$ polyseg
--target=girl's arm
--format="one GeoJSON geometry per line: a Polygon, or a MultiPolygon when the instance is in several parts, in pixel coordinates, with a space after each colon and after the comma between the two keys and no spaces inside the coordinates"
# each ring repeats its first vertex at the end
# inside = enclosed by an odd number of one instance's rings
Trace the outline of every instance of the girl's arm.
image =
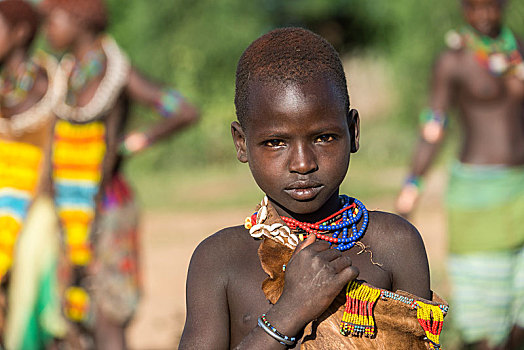
{"type": "Polygon", "coordinates": [[[137,152],[165,137],[177,132],[186,127],[196,122],[199,118],[200,114],[196,107],[185,100],[180,93],[173,89],[159,85],[146,78],[135,69],[131,68],[127,89],[131,100],[148,106],[165,118],[144,133],[138,132],[132,132],[125,137],[124,144],[125,150],[130,153],[137,152]]]}

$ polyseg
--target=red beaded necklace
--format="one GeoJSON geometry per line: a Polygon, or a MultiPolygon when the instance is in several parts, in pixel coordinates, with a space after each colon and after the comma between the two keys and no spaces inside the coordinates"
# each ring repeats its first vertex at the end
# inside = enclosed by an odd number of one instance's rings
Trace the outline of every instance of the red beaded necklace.
{"type": "MultiPolygon", "coordinates": [[[[339,210],[326,218],[314,223],[302,222],[292,218],[281,216],[281,218],[288,227],[299,235],[301,241],[306,236],[313,234],[316,238],[338,245],[334,248],[342,251],[347,250],[354,246],[357,241],[362,237],[366,229],[368,222],[368,213],[365,207],[359,200],[345,196],[341,196],[344,202],[343,208],[339,210]],[[362,226],[358,231],[356,224],[362,217],[362,226]],[[352,231],[351,237],[348,235],[349,231],[352,231]],[[330,233],[333,235],[325,235],[330,233]]],[[[256,223],[257,213],[254,213],[251,218],[251,221],[256,223]]]]}

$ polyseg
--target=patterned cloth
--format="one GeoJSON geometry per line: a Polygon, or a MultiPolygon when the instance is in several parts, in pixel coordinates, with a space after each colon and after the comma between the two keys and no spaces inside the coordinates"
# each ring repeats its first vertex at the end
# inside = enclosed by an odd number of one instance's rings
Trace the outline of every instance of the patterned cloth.
{"type": "Polygon", "coordinates": [[[449,272],[452,284],[454,318],[457,328],[461,331],[464,342],[471,343],[486,339],[490,342],[492,346],[500,344],[505,341],[514,323],[524,328],[524,247],[516,250],[496,252],[486,252],[463,254],[452,254],[449,259],[449,272]]]}
{"type": "Polygon", "coordinates": [[[482,166],[457,163],[452,167],[447,196],[449,242],[450,246],[449,271],[452,287],[452,298],[456,325],[466,343],[471,343],[487,339],[493,346],[502,343],[507,337],[514,323],[524,326],[524,252],[524,168],[512,168],[500,166],[482,166]]]}
{"type": "Polygon", "coordinates": [[[138,304],[140,292],[140,277],[138,265],[138,211],[130,188],[121,175],[116,174],[104,189],[104,197],[101,205],[100,214],[95,230],[96,248],[96,260],[94,264],[94,301],[105,316],[120,324],[124,324],[132,318],[138,304]]]}
{"type": "Polygon", "coordinates": [[[499,166],[483,166],[455,163],[452,167],[447,196],[449,247],[451,253],[461,254],[488,251],[492,252],[517,248],[524,243],[524,190],[524,168],[511,168],[499,166]]]}

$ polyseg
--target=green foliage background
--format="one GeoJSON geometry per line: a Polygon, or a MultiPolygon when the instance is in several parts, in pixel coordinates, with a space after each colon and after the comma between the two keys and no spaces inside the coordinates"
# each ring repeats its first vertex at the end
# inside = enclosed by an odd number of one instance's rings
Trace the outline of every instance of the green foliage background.
{"type": "MultiPolygon", "coordinates": [[[[134,64],[149,75],[178,89],[202,110],[202,119],[199,125],[141,155],[133,163],[133,168],[142,171],[154,170],[199,169],[207,165],[230,164],[234,161],[234,153],[229,133],[229,123],[235,118],[233,105],[236,62],[244,49],[258,36],[278,26],[291,25],[305,26],[321,33],[333,23],[344,41],[335,43],[342,54],[373,54],[385,58],[395,77],[394,90],[400,102],[387,118],[381,119],[382,126],[375,126],[380,134],[390,134],[391,145],[384,145],[383,160],[405,161],[405,157],[395,156],[412,142],[417,111],[425,104],[431,64],[439,50],[443,49],[443,37],[446,31],[461,24],[460,0],[425,1],[415,0],[253,0],[249,1],[231,0],[109,0],[112,23],[110,31],[129,54],[134,64]]],[[[524,34],[524,2],[511,0],[507,12],[509,25],[519,34],[524,34]]],[[[146,127],[153,117],[151,112],[136,105],[133,127],[146,127]]]]}
{"type": "MultiPolygon", "coordinates": [[[[443,36],[449,29],[459,27],[462,23],[460,0],[223,0],[108,0],[112,21],[110,31],[129,55],[134,65],[150,76],[178,89],[202,111],[202,119],[198,125],[132,159],[126,167],[146,208],[166,208],[170,210],[204,212],[231,207],[249,208],[260,199],[260,194],[252,179],[246,166],[240,166],[236,160],[229,130],[230,123],[235,117],[233,101],[236,63],[244,49],[260,35],[278,26],[298,25],[314,30],[329,39],[345,58],[349,56],[381,58],[393,76],[392,90],[398,101],[385,115],[362,120],[362,145],[357,157],[352,158],[351,167],[356,169],[342,185],[342,192],[356,196],[366,202],[372,198],[394,198],[405,173],[416,135],[417,114],[427,102],[428,84],[432,63],[444,46],[443,36]]],[[[508,0],[507,22],[517,35],[524,36],[524,1],[508,0]]],[[[140,106],[134,106],[134,116],[131,128],[145,128],[156,118],[152,112],[140,106]]],[[[443,262],[432,261],[433,284],[438,291],[444,287],[443,262]]],[[[459,349],[458,335],[452,327],[448,326],[442,339],[447,349],[459,349]]],[[[353,72],[349,71],[350,89],[359,89],[350,81],[353,72]]],[[[444,154],[453,152],[448,147],[444,154]]]]}

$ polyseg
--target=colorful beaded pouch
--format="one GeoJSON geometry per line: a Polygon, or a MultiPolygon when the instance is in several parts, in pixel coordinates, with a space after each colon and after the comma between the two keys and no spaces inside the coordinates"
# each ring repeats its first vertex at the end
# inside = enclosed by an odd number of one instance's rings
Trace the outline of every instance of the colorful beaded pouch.
{"type": "Polygon", "coordinates": [[[373,337],[376,335],[376,327],[373,312],[375,305],[379,299],[386,300],[393,300],[407,305],[413,309],[417,310],[417,319],[425,334],[425,339],[430,343],[430,349],[440,349],[440,335],[442,330],[444,315],[448,310],[448,305],[434,305],[389,291],[373,287],[358,281],[353,281],[348,284],[346,291],[346,303],[344,312],[340,326],[341,335],[373,337]]]}

